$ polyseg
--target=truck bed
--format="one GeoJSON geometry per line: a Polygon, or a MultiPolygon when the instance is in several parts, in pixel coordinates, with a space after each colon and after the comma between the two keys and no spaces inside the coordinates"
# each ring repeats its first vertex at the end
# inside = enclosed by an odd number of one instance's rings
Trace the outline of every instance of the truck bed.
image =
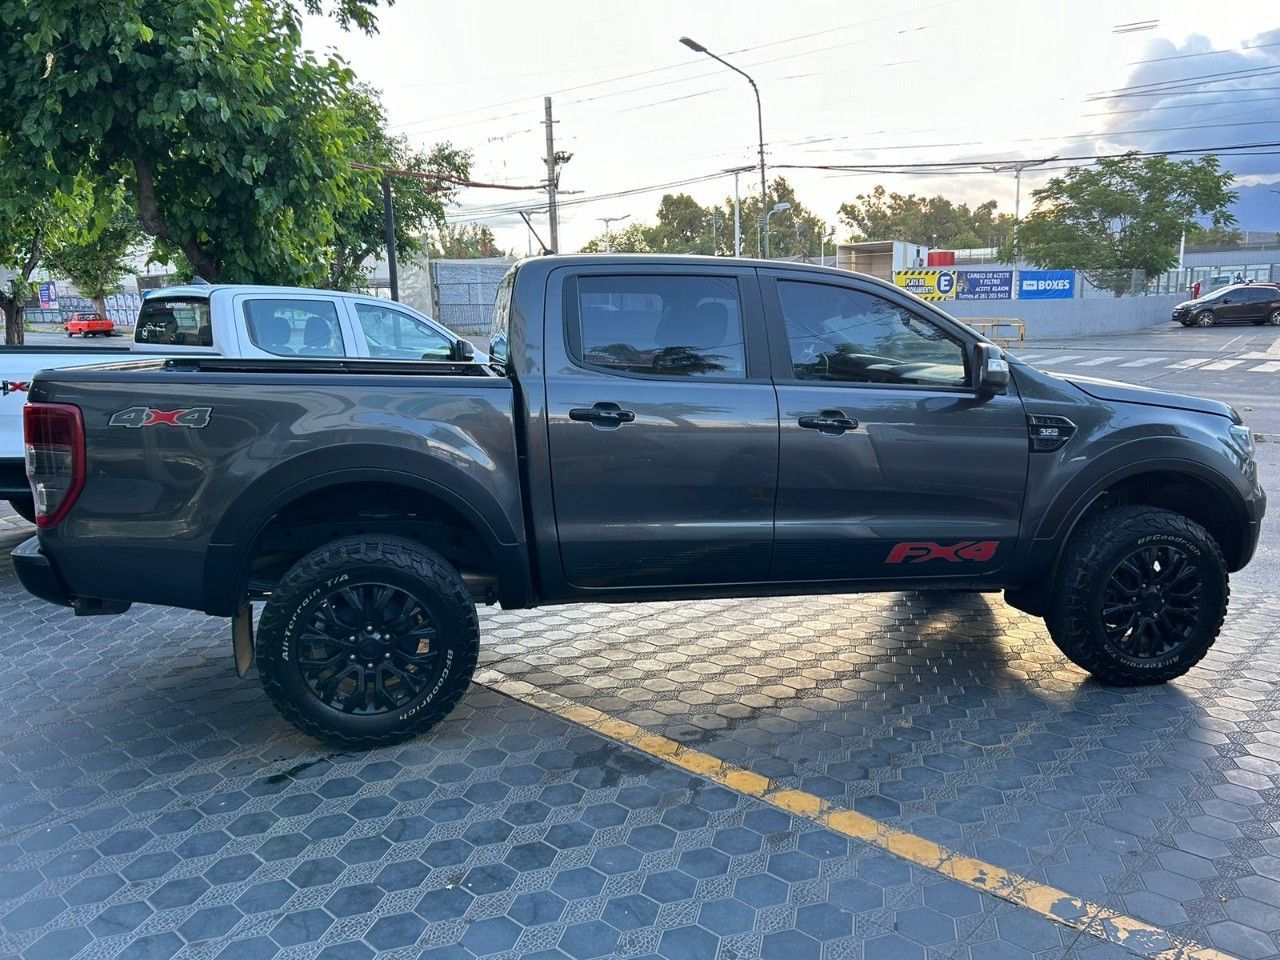
{"type": "Polygon", "coordinates": [[[46,537],[43,549],[57,561],[70,586],[99,580],[102,570],[115,566],[121,574],[99,588],[109,599],[130,599],[225,613],[240,584],[222,582],[217,570],[243,570],[243,554],[262,525],[303,498],[315,484],[350,484],[351,495],[376,513],[385,494],[356,494],[357,485],[375,474],[387,488],[458,494],[462,503],[480,506],[481,519],[501,544],[524,540],[511,382],[478,363],[294,358],[271,360],[194,357],[177,359],[150,359],[46,372],[30,387],[31,400],[72,404],[82,411],[88,473],[74,511],[46,537]],[[121,558],[147,557],[146,569],[120,569],[121,558]]]}

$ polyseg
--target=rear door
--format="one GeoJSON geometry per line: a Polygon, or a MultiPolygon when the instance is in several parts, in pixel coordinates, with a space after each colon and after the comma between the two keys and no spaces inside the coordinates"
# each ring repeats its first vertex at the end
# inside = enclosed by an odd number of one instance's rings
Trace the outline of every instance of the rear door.
{"type": "Polygon", "coordinates": [[[772,575],[775,580],[865,580],[993,575],[1012,558],[1018,533],[1028,466],[1029,442],[1023,406],[1012,385],[1004,395],[980,396],[970,387],[973,340],[955,325],[919,308],[910,297],[850,278],[813,279],[798,273],[768,271],[762,283],[780,409],[780,469],[772,575]]]}
{"type": "Polygon", "coordinates": [[[1241,291],[1241,305],[1239,313],[1240,319],[1259,323],[1267,319],[1272,311],[1280,307],[1280,289],[1261,286],[1250,286],[1241,291]]]}
{"type": "Polygon", "coordinates": [[[550,274],[546,299],[545,374],[547,422],[555,516],[562,567],[567,583],[580,589],[764,581],[768,576],[777,481],[778,417],[760,312],[758,285],[751,269],[709,266],[605,264],[560,269],[550,274]]]}

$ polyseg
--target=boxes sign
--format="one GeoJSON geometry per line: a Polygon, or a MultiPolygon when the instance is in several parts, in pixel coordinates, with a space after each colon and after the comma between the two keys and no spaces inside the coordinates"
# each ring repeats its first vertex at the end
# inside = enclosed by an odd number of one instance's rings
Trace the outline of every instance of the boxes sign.
{"type": "Polygon", "coordinates": [[[1019,299],[1069,299],[1074,297],[1075,289],[1075,270],[1028,270],[1019,272],[1018,295],[1019,299]]]}

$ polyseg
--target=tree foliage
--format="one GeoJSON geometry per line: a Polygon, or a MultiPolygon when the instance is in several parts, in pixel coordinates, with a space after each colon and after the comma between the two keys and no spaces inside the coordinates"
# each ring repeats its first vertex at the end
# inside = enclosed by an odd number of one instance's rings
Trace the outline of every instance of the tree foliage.
{"type": "MultiPolygon", "coordinates": [[[[344,197],[342,205],[334,211],[334,231],[328,262],[327,286],[337,289],[353,289],[366,283],[366,261],[386,255],[386,246],[382,174],[376,170],[354,170],[351,175],[351,188],[344,197]]],[[[466,179],[470,170],[470,155],[445,143],[425,152],[413,148],[405,137],[388,134],[384,112],[375,90],[359,85],[344,94],[342,106],[353,129],[359,132],[352,149],[354,160],[383,170],[398,170],[410,173],[438,173],[466,179]]],[[[430,230],[443,228],[445,206],[455,195],[457,187],[446,181],[391,175],[396,251],[403,262],[426,249],[423,235],[430,230]]]]}
{"type": "Polygon", "coordinates": [[[989,200],[972,209],[966,204],[956,204],[941,195],[930,197],[888,192],[879,184],[869,194],[859,194],[853,202],[842,204],[839,209],[840,220],[849,228],[851,241],[878,240],[898,240],[944,248],[963,249],[1001,245],[1011,237],[1013,219],[1009,214],[996,214],[996,200],[989,200]]]}
{"type": "Polygon", "coordinates": [[[1017,242],[1023,257],[1040,267],[1080,269],[1093,285],[1120,295],[1130,289],[1134,270],[1151,277],[1176,265],[1182,233],[1194,229],[1198,218],[1207,219],[1210,229],[1228,229],[1236,220],[1227,209],[1237,195],[1229,188],[1234,176],[1221,168],[1216,157],[1210,155],[1197,160],[1175,160],[1163,156],[1141,157],[1132,153],[1119,158],[1098,161],[1095,167],[1074,167],[1034,192],[1034,211],[1019,224],[1017,242]]]}
{"type": "MultiPolygon", "coordinates": [[[[127,0],[106,4],[67,0],[0,0],[0,101],[10,105],[9,134],[16,152],[46,159],[41,176],[26,185],[33,193],[69,192],[78,178],[124,183],[157,257],[185,263],[209,280],[306,284],[347,283],[366,250],[381,251],[383,235],[378,175],[351,169],[353,160],[456,173],[466,170],[465,156],[445,146],[423,156],[383,131],[383,115],[371,93],[357,86],[349,69],[334,56],[321,58],[302,48],[299,13],[327,10],[343,24],[372,32],[375,0],[245,0],[127,0]]],[[[438,215],[448,194],[435,182],[397,188],[407,244],[417,228],[438,215]]]]}
{"type": "Polygon", "coordinates": [[[478,224],[446,225],[440,227],[430,235],[427,244],[428,255],[434,259],[466,259],[508,257],[513,253],[500,248],[492,230],[488,225],[478,224]]]}
{"type": "Polygon", "coordinates": [[[29,190],[29,180],[40,176],[39,168],[27,162],[27,158],[13,147],[10,137],[0,131],[0,309],[5,317],[5,344],[18,345],[24,343],[23,305],[30,293],[30,278],[42,259],[54,207],[53,198],[45,192],[29,190]]]}
{"type": "Polygon", "coordinates": [[[51,240],[47,255],[48,261],[73,282],[81,294],[92,301],[99,314],[105,316],[105,297],[119,290],[121,280],[129,271],[129,255],[140,243],[142,234],[137,215],[129,201],[122,184],[117,183],[104,188],[84,183],[76,190],[83,215],[67,219],[62,231],[51,240]]]}
{"type": "MultiPolygon", "coordinates": [[[[734,214],[732,198],[726,198],[723,204],[703,206],[688,194],[666,194],[659,203],[656,223],[634,222],[622,230],[611,231],[612,249],[616,252],[648,252],[729,256],[734,252],[734,214]]],[[[778,177],[769,186],[768,210],[781,201],[791,204],[791,208],[770,217],[770,252],[773,257],[817,257],[830,231],[825,222],[800,202],[793,186],[784,178],[778,177]]],[[[756,253],[762,206],[758,195],[741,198],[742,251],[747,257],[756,253]]],[[[607,246],[603,232],[583,246],[582,252],[604,252],[607,246]]]]}

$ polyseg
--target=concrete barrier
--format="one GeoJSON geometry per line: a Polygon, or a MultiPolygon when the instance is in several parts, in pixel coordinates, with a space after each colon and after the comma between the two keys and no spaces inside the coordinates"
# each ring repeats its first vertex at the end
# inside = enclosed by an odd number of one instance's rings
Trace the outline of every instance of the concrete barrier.
{"type": "Polygon", "coordinates": [[[953,301],[936,304],[946,312],[959,319],[974,318],[1007,318],[1021,320],[1026,326],[1027,341],[1049,338],[1100,335],[1129,332],[1170,322],[1172,306],[1188,298],[1184,294],[1138,297],[1065,299],[1061,300],[953,301]]]}

